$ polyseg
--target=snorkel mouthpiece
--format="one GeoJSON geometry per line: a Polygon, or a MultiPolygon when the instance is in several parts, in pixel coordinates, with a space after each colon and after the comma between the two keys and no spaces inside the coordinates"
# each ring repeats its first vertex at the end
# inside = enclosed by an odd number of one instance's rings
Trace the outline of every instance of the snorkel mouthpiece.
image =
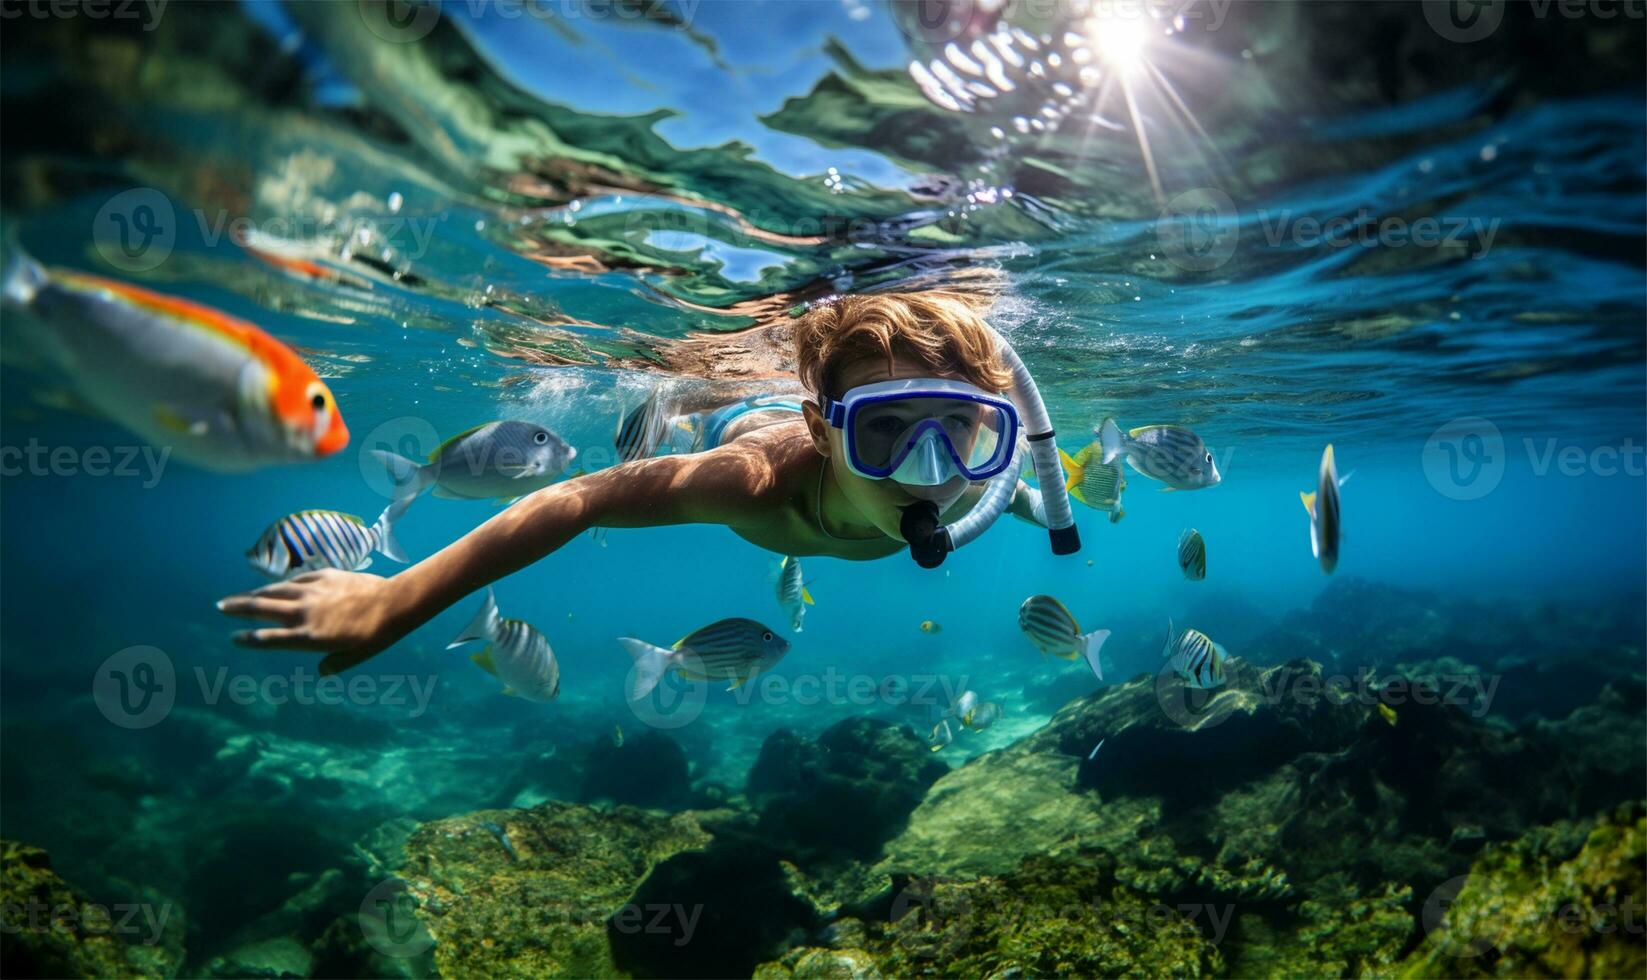
{"type": "Polygon", "coordinates": [[[909,545],[911,556],[920,567],[931,569],[941,565],[952,548],[947,531],[940,522],[938,505],[934,502],[922,500],[903,508],[899,531],[909,545]]]}

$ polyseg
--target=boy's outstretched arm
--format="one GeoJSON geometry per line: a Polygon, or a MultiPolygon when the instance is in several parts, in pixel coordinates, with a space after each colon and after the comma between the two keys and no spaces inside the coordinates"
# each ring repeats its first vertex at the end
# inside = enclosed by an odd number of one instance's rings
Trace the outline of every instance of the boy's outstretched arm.
{"type": "Polygon", "coordinates": [[[706,453],[639,460],[545,488],[519,501],[447,547],[391,577],[328,569],[222,599],[218,604],[223,613],[280,624],[237,633],[236,643],[257,648],[292,648],[327,652],[319,670],[328,674],[347,669],[375,655],[468,594],[546,556],[592,526],[639,527],[689,523],[729,524],[761,518],[763,497],[774,487],[773,465],[759,448],[732,444],[706,453]]]}

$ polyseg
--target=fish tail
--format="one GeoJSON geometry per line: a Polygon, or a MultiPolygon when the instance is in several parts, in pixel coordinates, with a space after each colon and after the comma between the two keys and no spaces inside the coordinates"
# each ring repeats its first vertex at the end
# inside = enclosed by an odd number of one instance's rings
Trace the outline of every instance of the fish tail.
{"type": "Polygon", "coordinates": [[[407,505],[435,482],[435,466],[420,464],[414,460],[386,450],[371,450],[370,455],[385,466],[395,486],[395,503],[407,505]]]}
{"type": "Polygon", "coordinates": [[[1300,491],[1300,498],[1303,505],[1309,515],[1313,518],[1315,514],[1315,508],[1316,492],[1300,491]]]}
{"type": "Polygon", "coordinates": [[[1079,638],[1083,656],[1099,681],[1103,681],[1104,677],[1099,656],[1101,649],[1111,634],[1109,629],[1099,629],[1083,635],[1079,638]]]}
{"type": "Polygon", "coordinates": [[[3,298],[6,303],[21,307],[29,307],[37,294],[48,283],[48,274],[42,265],[17,246],[13,245],[9,247],[3,273],[0,278],[3,283],[3,298]]]}
{"type": "Polygon", "coordinates": [[[672,662],[674,652],[634,638],[622,637],[617,641],[634,660],[634,667],[629,687],[629,700],[636,701],[646,698],[657,685],[672,662]]]}
{"type": "Polygon", "coordinates": [[[1125,436],[1112,418],[1105,420],[1099,431],[1099,438],[1102,449],[1102,456],[1101,461],[1107,464],[1125,452],[1125,436]]]}
{"type": "Polygon", "coordinates": [[[470,641],[483,639],[492,640],[496,635],[501,619],[492,587],[488,587],[483,605],[467,626],[446,648],[451,649],[470,641]]]}
{"type": "Polygon", "coordinates": [[[383,512],[374,524],[372,530],[377,542],[377,550],[392,560],[405,564],[409,562],[409,558],[395,536],[393,527],[395,522],[402,516],[410,503],[410,499],[393,501],[383,512]]]}
{"type": "Polygon", "coordinates": [[[1058,451],[1060,459],[1067,476],[1065,487],[1066,491],[1077,494],[1079,486],[1085,477],[1085,466],[1074,459],[1061,447],[1058,451]]]}

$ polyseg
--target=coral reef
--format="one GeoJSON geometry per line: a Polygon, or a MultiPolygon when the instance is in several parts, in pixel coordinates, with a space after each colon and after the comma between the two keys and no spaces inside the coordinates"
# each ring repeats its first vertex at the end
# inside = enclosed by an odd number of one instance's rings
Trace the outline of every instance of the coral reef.
{"type": "MultiPolygon", "coordinates": [[[[9,833],[72,853],[59,868],[87,894],[177,904],[152,945],[43,932],[4,936],[7,973],[281,977],[489,975],[855,977],[930,975],[1640,975],[1646,688],[1621,636],[1631,614],[1584,630],[1598,666],[1536,710],[1500,711],[1508,685],[1540,685],[1561,628],[1494,623],[1504,637],[1471,646],[1456,641],[1479,608],[1349,580],[1326,589],[1311,610],[1246,624],[1253,649],[1305,646],[1327,658],[1260,667],[1238,656],[1223,687],[1206,693],[1153,673],[1092,690],[1090,678],[1046,721],[1023,712],[965,755],[930,752],[916,731],[883,717],[819,718],[815,732],[718,722],[678,733],[614,732],[613,717],[569,702],[563,727],[524,723],[479,746],[451,718],[491,710],[488,701],[449,708],[451,717],[398,725],[326,714],[178,708],[159,742],[116,741],[100,729],[37,728],[90,765],[44,767],[22,737],[4,741],[9,833]],[[696,763],[719,754],[749,768],[741,793],[709,783],[696,763]],[[152,777],[153,752],[192,766],[193,780],[174,787],[152,777]],[[53,826],[31,817],[48,801],[88,816],[53,826]],[[133,835],[188,847],[120,848],[133,835]],[[196,808],[209,797],[214,819],[203,825],[196,808]],[[1492,655],[1510,634],[1526,644],[1492,655]]],[[[76,896],[29,846],[8,845],[5,888],[76,896]]]]}
{"type": "Polygon", "coordinates": [[[1647,975],[1647,809],[1638,800],[1592,821],[1564,822],[1531,831],[1517,840],[1488,848],[1461,879],[1445,884],[1425,907],[1426,940],[1400,972],[1411,977],[1482,977],[1512,975],[1623,977],[1647,975]]]}
{"type": "Polygon", "coordinates": [[[161,977],[174,975],[183,958],[181,912],[170,904],[93,901],[56,874],[46,851],[14,841],[0,839],[0,913],[6,918],[0,931],[0,972],[9,977],[161,977]]]}

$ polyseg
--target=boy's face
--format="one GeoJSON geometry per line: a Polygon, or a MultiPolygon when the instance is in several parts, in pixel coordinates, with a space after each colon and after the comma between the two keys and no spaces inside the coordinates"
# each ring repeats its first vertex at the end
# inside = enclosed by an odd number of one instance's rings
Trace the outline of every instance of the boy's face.
{"type": "MultiPolygon", "coordinates": [[[[931,500],[942,514],[962,496],[970,485],[964,477],[957,476],[938,486],[907,486],[888,479],[876,480],[857,475],[845,464],[844,432],[828,425],[814,404],[807,402],[805,413],[815,445],[820,453],[843,464],[830,467],[837,485],[862,516],[891,538],[902,540],[900,524],[904,507],[921,500],[931,500]]],[[[895,355],[890,362],[884,358],[868,358],[848,363],[837,372],[836,383],[841,393],[871,383],[916,378],[942,378],[965,381],[966,377],[954,372],[935,372],[921,362],[895,355]]]]}

